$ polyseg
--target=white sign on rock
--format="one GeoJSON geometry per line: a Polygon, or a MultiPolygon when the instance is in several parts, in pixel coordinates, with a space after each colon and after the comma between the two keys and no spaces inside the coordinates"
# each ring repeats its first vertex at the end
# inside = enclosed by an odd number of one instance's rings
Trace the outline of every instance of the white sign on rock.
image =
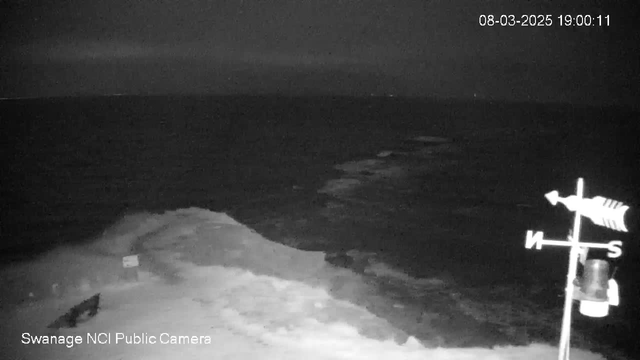
{"type": "Polygon", "coordinates": [[[126,268],[138,267],[139,265],[139,260],[138,255],[129,255],[131,256],[127,256],[123,257],[122,264],[123,262],[123,267],[126,268]]]}

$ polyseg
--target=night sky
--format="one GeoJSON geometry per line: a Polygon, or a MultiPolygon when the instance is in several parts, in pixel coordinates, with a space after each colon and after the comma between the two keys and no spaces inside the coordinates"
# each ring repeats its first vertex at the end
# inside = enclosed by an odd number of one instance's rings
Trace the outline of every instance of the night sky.
{"type": "Polygon", "coordinates": [[[0,0],[0,98],[73,95],[146,94],[302,94],[429,96],[442,97],[567,102],[589,104],[635,105],[640,94],[640,33],[637,23],[640,16],[634,1],[533,1],[319,0],[72,0],[66,1],[0,0]],[[515,14],[518,21],[523,14],[552,14],[553,25],[546,27],[499,26],[483,27],[478,24],[481,14],[515,14]],[[609,16],[609,26],[561,27],[557,17],[562,14],[583,14],[609,16]]]}

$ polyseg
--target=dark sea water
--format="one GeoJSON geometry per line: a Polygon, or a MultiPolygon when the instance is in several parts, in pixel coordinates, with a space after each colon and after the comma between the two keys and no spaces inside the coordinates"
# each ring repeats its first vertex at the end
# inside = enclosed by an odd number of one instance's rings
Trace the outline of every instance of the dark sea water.
{"type": "MultiPolygon", "coordinates": [[[[640,318],[638,280],[640,254],[634,209],[640,204],[640,114],[620,109],[509,103],[468,102],[389,98],[271,97],[107,97],[0,101],[3,168],[1,194],[0,245],[5,261],[30,256],[55,245],[89,241],[123,215],[141,211],[158,212],[180,208],[197,207],[226,212],[277,241],[293,236],[306,237],[305,248],[329,251],[356,248],[388,255],[388,260],[417,276],[446,269],[458,281],[479,286],[548,283],[553,294],[564,287],[568,252],[564,249],[525,250],[524,237],[527,230],[545,230],[545,238],[565,238],[574,218],[562,205],[551,207],[543,195],[556,188],[564,197],[574,193],[577,177],[585,178],[587,197],[600,195],[622,201],[633,207],[627,219],[632,229],[628,235],[598,228],[585,221],[582,238],[592,241],[624,240],[624,255],[613,263],[621,289],[621,307],[613,309],[610,316],[628,320],[623,325],[595,328],[607,337],[617,336],[625,348],[638,350],[631,333],[634,319],[640,318]],[[457,150],[403,164],[415,169],[401,184],[362,188],[356,197],[362,201],[345,209],[341,223],[324,223],[316,214],[332,200],[316,191],[327,181],[342,176],[333,166],[349,161],[372,158],[382,150],[404,151],[416,145],[407,140],[417,136],[449,137],[457,150]]],[[[548,306],[561,306],[561,298],[548,306]]]]}

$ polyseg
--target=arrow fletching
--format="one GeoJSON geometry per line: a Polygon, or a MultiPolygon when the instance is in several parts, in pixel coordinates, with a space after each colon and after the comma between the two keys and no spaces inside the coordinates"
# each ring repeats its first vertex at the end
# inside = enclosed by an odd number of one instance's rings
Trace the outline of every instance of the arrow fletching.
{"type": "Polygon", "coordinates": [[[628,231],[624,222],[624,214],[630,208],[621,202],[611,199],[606,198],[599,196],[590,199],[591,207],[590,212],[584,215],[588,216],[594,224],[618,231],[624,232],[628,231]]]}

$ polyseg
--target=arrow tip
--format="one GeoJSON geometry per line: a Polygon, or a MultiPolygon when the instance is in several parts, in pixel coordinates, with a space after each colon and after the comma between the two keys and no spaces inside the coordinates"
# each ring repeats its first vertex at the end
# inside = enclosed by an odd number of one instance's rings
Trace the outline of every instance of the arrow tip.
{"type": "Polygon", "coordinates": [[[559,198],[559,194],[557,190],[556,192],[555,190],[545,194],[545,196],[550,203],[554,206],[557,204],[559,198]]]}

